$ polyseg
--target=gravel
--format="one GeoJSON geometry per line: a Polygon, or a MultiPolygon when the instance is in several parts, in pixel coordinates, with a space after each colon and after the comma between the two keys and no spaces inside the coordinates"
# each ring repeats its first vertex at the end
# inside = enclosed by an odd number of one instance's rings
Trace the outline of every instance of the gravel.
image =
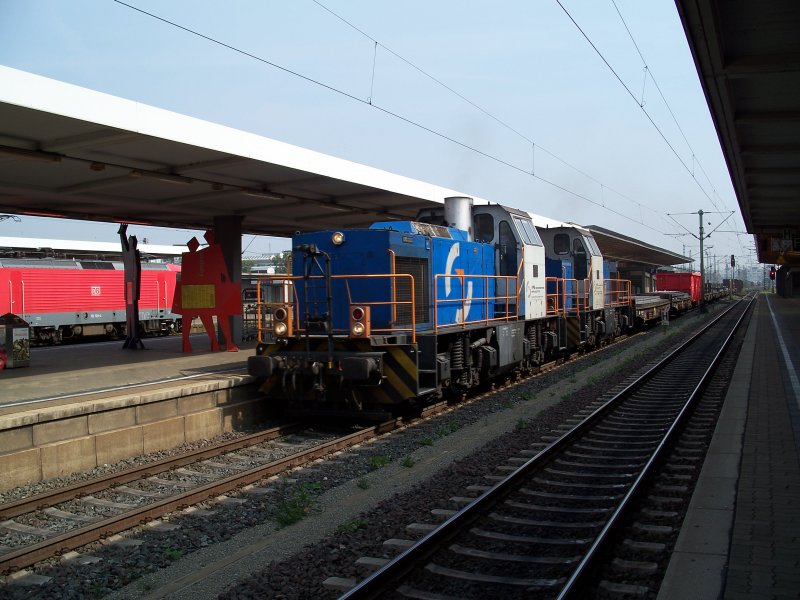
{"type": "MultiPolygon", "coordinates": [[[[438,522],[430,513],[433,498],[443,499],[435,507],[458,509],[448,498],[467,495],[466,486],[486,482],[483,477],[508,458],[529,447],[661,353],[664,346],[686,336],[680,331],[705,316],[699,315],[676,320],[668,329],[658,329],[562,366],[557,369],[411,427],[260,484],[233,497],[218,499],[160,521],[161,526],[144,526],[112,540],[82,548],[81,555],[101,559],[93,564],[51,561],[36,568],[34,573],[51,578],[47,583],[31,587],[0,582],[0,597],[12,599],[131,598],[334,598],[340,594],[321,587],[326,577],[364,578],[368,573],[354,564],[361,555],[388,558],[395,554],[383,545],[384,539],[409,537],[404,528],[412,522],[438,522]],[[299,523],[281,526],[299,517],[299,523]],[[164,531],[164,523],[176,528],[164,531]]],[[[92,475],[84,474],[16,489],[0,496],[0,503],[92,475]]],[[[157,460],[173,451],[102,467],[101,472],[157,460]]]]}

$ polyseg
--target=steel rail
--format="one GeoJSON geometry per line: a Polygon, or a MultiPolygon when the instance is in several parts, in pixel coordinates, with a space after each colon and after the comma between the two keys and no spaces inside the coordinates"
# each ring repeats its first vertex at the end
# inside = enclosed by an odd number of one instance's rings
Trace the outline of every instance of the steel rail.
{"type": "Polygon", "coordinates": [[[230,441],[222,442],[173,457],[166,458],[134,468],[74,484],[70,486],[46,492],[0,505],[0,519],[9,519],[19,515],[49,507],[119,485],[192,464],[224,453],[238,450],[298,431],[302,426],[298,423],[287,423],[267,430],[230,441]]]}
{"type": "Polygon", "coordinates": [[[416,567],[421,561],[426,560],[445,544],[478,519],[490,508],[500,502],[517,488],[520,482],[526,479],[530,472],[540,467],[614,408],[620,401],[633,393],[653,378],[665,367],[736,307],[732,305],[670,353],[658,363],[597,409],[580,423],[534,456],[507,477],[485,492],[439,526],[341,596],[339,600],[350,600],[380,597],[398,581],[416,567]]]}
{"type": "Polygon", "coordinates": [[[732,340],[753,304],[755,298],[752,298],[734,325],[677,416],[646,464],[600,532],[557,596],[558,600],[569,598],[578,593],[582,582],[586,579],[588,573],[609,540],[611,532],[621,520],[632,502],[637,498],[644,487],[643,483],[653,470],[656,463],[666,451],[666,449],[676,436],[680,428],[708,385],[719,364],[722,360],[732,340]]]}
{"type": "Polygon", "coordinates": [[[0,573],[6,573],[31,566],[41,561],[78,548],[89,543],[102,539],[163,516],[169,513],[223,494],[324,456],[330,453],[361,443],[378,434],[396,427],[400,420],[394,420],[361,430],[340,438],[272,462],[187,491],[122,514],[63,534],[0,556],[0,573]]]}

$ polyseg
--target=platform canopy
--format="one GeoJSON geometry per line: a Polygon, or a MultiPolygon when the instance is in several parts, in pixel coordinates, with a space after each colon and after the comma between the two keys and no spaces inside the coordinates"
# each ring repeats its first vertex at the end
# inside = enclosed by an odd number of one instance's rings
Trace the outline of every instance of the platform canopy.
{"type": "Polygon", "coordinates": [[[663,266],[672,266],[691,263],[692,259],[670,251],[604,228],[594,225],[585,226],[592,234],[604,257],[613,260],[644,264],[658,267],[663,266]]]}
{"type": "Polygon", "coordinates": [[[756,235],[758,257],[761,262],[800,266],[800,2],[795,0],[675,0],[722,147],[747,231],[756,235]]]}
{"type": "Polygon", "coordinates": [[[290,237],[295,231],[365,226],[377,220],[412,219],[419,209],[460,193],[252,134],[6,67],[0,65],[0,212],[87,220],[116,221],[175,228],[206,229],[213,226],[215,217],[242,217],[242,233],[290,237]]]}
{"type": "Polygon", "coordinates": [[[604,258],[609,260],[627,262],[656,267],[663,267],[691,263],[693,259],[619,233],[594,225],[580,225],[573,223],[563,222],[535,214],[531,214],[532,221],[537,228],[576,227],[590,233],[595,240],[604,258]]]}

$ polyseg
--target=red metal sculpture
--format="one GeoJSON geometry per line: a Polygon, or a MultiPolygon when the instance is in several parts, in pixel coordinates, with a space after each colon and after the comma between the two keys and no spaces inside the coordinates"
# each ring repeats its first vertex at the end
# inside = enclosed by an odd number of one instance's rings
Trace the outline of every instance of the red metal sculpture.
{"type": "Polygon", "coordinates": [[[182,254],[182,265],[180,279],[176,286],[172,311],[182,316],[183,352],[192,352],[189,336],[192,318],[196,317],[200,318],[209,336],[212,352],[220,350],[212,317],[217,316],[217,322],[222,332],[227,351],[238,351],[238,347],[232,342],[229,321],[229,316],[242,314],[241,287],[238,283],[231,281],[220,245],[215,243],[213,230],[207,230],[204,236],[209,245],[201,250],[199,241],[194,237],[187,244],[190,251],[182,254]]]}

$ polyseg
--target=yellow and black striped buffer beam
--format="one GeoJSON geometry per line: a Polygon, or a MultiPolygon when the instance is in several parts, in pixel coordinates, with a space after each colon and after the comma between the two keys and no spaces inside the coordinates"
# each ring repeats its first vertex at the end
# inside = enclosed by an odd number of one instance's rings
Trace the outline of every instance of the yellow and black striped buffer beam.
{"type": "Polygon", "coordinates": [[[412,345],[394,345],[373,348],[373,351],[384,351],[383,364],[383,374],[385,379],[381,385],[376,388],[376,399],[382,403],[399,403],[418,396],[418,368],[416,347],[412,345]]]}
{"type": "Polygon", "coordinates": [[[579,318],[575,317],[566,317],[567,341],[567,345],[572,348],[578,346],[582,343],[581,334],[581,323],[579,318]]]}

